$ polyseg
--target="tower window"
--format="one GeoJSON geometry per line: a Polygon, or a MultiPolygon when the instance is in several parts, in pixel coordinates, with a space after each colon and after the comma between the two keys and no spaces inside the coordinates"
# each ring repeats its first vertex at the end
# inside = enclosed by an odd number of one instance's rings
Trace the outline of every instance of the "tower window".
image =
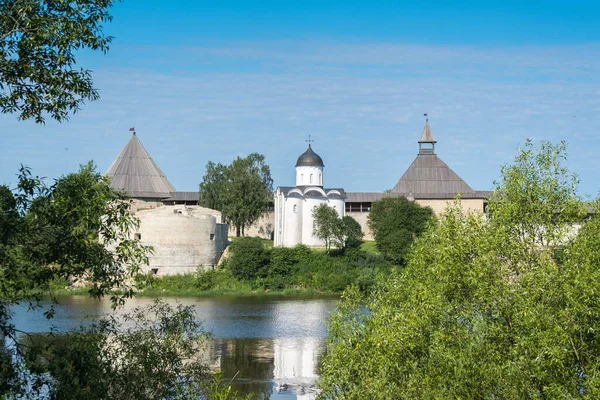
{"type": "Polygon", "coordinates": [[[304,176],[302,173],[300,179],[301,183],[304,183],[304,176]]]}
{"type": "Polygon", "coordinates": [[[296,213],[297,213],[297,205],[294,205],[293,208],[293,212],[296,213]]]}
{"type": "Polygon", "coordinates": [[[141,240],[141,233],[135,233],[134,236],[135,240],[141,240]]]}
{"type": "Polygon", "coordinates": [[[314,183],[313,182],[313,174],[310,174],[310,184],[314,183]]]}
{"type": "Polygon", "coordinates": [[[322,176],[323,175],[319,174],[319,184],[322,185],[322,176]]]}

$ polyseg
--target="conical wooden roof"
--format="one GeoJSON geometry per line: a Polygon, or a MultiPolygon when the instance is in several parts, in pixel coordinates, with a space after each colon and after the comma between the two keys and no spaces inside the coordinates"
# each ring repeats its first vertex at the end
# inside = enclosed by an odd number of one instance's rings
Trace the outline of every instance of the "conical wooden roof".
{"type": "Polygon", "coordinates": [[[392,190],[392,193],[396,193],[407,197],[412,194],[415,199],[454,199],[459,193],[462,197],[467,198],[478,197],[473,189],[445,163],[435,154],[419,154],[399,180],[392,190]]]}
{"type": "Polygon", "coordinates": [[[428,119],[427,118],[425,126],[422,133],[419,143],[436,143],[436,141],[434,138],[429,125],[428,123],[428,119]]]}
{"type": "Polygon", "coordinates": [[[131,197],[138,198],[165,198],[170,196],[170,192],[175,192],[174,188],[161,170],[150,156],[134,133],[134,134],[115,160],[109,169],[106,175],[112,178],[111,185],[112,187],[125,190],[131,197]]]}
{"type": "Polygon", "coordinates": [[[445,163],[435,154],[434,149],[436,141],[433,136],[427,119],[419,142],[419,153],[416,158],[399,180],[392,190],[392,192],[408,198],[419,199],[453,199],[459,194],[464,198],[476,198],[481,197],[472,188],[445,163]],[[422,144],[431,144],[432,148],[423,148],[422,144]]]}

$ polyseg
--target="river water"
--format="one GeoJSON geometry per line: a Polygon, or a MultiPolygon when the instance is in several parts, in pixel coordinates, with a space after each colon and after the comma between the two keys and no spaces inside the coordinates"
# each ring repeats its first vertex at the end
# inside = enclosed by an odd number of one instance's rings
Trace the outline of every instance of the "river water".
{"type": "MultiPolygon", "coordinates": [[[[169,302],[193,306],[207,331],[211,333],[214,339],[208,349],[208,356],[211,366],[222,371],[224,379],[241,395],[250,394],[257,399],[314,399],[316,394],[317,367],[324,348],[324,340],[327,333],[326,324],[329,313],[335,308],[336,298],[308,298],[265,296],[257,297],[223,296],[205,298],[164,298],[169,302]]],[[[59,299],[54,318],[49,320],[44,317],[43,310],[29,310],[26,304],[15,307],[13,321],[18,329],[31,333],[55,331],[64,332],[113,312],[108,299],[97,300],[84,296],[70,296],[59,299]]],[[[128,300],[121,312],[126,312],[136,307],[150,304],[154,299],[139,297],[128,300]]]]}

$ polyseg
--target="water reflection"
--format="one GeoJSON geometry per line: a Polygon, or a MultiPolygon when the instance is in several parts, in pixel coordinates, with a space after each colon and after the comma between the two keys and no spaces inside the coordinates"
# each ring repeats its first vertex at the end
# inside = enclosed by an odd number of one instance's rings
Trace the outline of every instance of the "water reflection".
{"type": "MultiPolygon", "coordinates": [[[[170,302],[178,301],[186,305],[192,305],[204,323],[205,328],[212,333],[214,340],[209,347],[207,356],[213,366],[221,370],[225,379],[242,395],[249,394],[258,399],[312,399],[316,397],[315,383],[319,358],[323,352],[327,317],[335,305],[335,298],[226,297],[201,298],[165,299],[170,302]]],[[[112,312],[109,301],[105,299],[99,301],[83,296],[62,297],[54,319],[46,320],[41,311],[28,312],[26,304],[14,308],[13,320],[18,328],[28,332],[47,332],[51,329],[64,332],[99,318],[112,312]]],[[[128,300],[125,307],[117,312],[126,312],[136,307],[147,305],[154,299],[140,297],[128,300]]]]}
{"type": "Polygon", "coordinates": [[[260,399],[278,398],[285,396],[295,395],[297,399],[310,399],[316,396],[315,382],[318,360],[324,349],[323,339],[309,338],[301,338],[295,339],[287,338],[285,339],[218,339],[213,342],[212,349],[216,366],[221,369],[224,379],[232,382],[232,386],[240,393],[250,393],[260,399]]]}

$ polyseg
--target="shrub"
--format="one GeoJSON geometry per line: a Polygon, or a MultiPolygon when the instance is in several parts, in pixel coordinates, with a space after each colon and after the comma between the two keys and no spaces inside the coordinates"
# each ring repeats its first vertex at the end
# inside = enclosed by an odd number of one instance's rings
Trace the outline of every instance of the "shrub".
{"type": "Polygon", "coordinates": [[[245,237],[234,241],[230,246],[231,254],[228,262],[228,266],[233,276],[241,280],[251,280],[264,274],[264,269],[269,263],[269,254],[262,242],[259,238],[245,237]]]}
{"type": "Polygon", "coordinates": [[[194,286],[198,289],[204,291],[209,290],[213,288],[215,283],[215,271],[213,270],[205,271],[200,267],[195,277],[194,286]]]}

